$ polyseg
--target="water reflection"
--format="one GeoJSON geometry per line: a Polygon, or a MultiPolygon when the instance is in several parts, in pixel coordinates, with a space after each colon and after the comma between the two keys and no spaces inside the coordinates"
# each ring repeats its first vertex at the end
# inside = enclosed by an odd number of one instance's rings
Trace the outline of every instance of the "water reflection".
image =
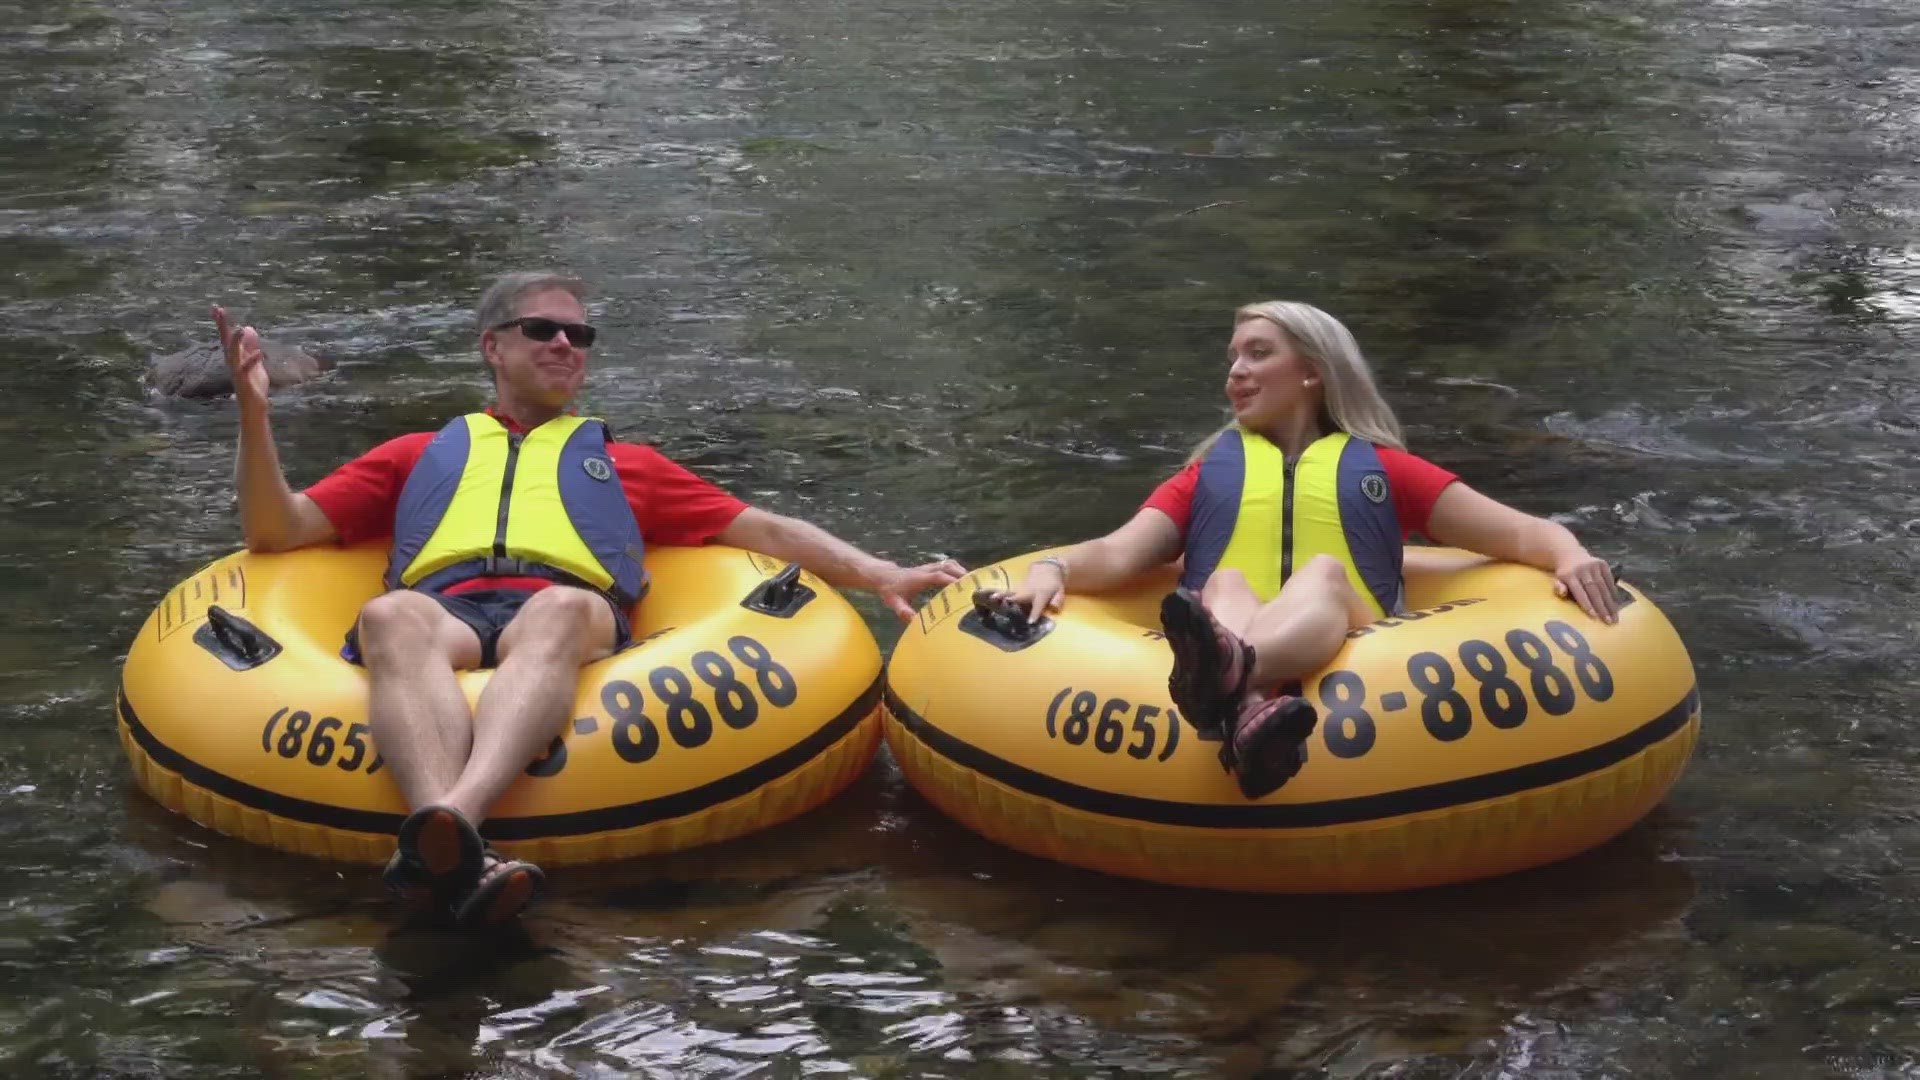
{"type": "MultiPolygon", "coordinates": [[[[1647,489],[1660,462],[1618,458],[1596,472],[1592,439],[1539,440],[1532,430],[1551,402],[1572,394],[1588,409],[1673,359],[1655,332],[1629,334],[1630,352],[1598,321],[1685,314],[1686,301],[1645,303],[1651,280],[1692,270],[1658,238],[1664,195],[1630,179],[1676,169],[1686,157],[1660,137],[1689,131],[1664,102],[1645,101],[1651,38],[1639,24],[1582,6],[1425,4],[1291,7],[1282,15],[1233,6],[1173,26],[1153,12],[1047,12],[1033,41],[985,51],[969,47],[1003,11],[977,5],[939,11],[903,33],[924,44],[911,59],[880,52],[847,73],[847,39],[816,22],[779,18],[769,30],[791,61],[760,70],[765,121],[782,135],[756,144],[753,204],[773,226],[758,246],[780,318],[755,323],[750,346],[851,391],[829,401],[751,394],[748,415],[725,420],[742,446],[813,445],[832,432],[878,424],[864,485],[909,484],[932,454],[957,463],[941,494],[966,508],[971,532],[1002,540],[970,557],[1001,558],[1018,535],[1052,542],[1108,528],[1146,492],[1140,478],[1168,471],[1220,414],[1217,359],[1234,305],[1264,295],[1299,296],[1338,311],[1360,334],[1423,448],[1507,497],[1494,471],[1517,454],[1541,455],[1550,478],[1575,475],[1611,502],[1647,489]],[[1447,386],[1458,376],[1527,386],[1518,400],[1447,386]],[[910,89],[928,65],[960,74],[936,96],[910,89]],[[1071,468],[1088,497],[1063,506],[1050,495],[1071,468]],[[887,93],[896,113],[865,120],[859,104],[887,93]],[[860,191],[858,200],[834,205],[820,191],[860,191]],[[931,187],[950,192],[938,211],[924,197],[931,187]]],[[[859,18],[888,24],[902,13],[881,0],[858,7],[859,18]]],[[[951,519],[934,506],[928,531],[951,519]]]]}
{"type": "Polygon", "coordinates": [[[127,180],[116,167],[126,134],[113,120],[125,101],[126,84],[93,77],[92,71],[120,67],[128,58],[117,20],[103,6],[78,0],[55,0],[11,13],[0,47],[14,61],[0,68],[0,89],[9,103],[4,122],[0,120],[0,205],[10,210],[100,206],[107,202],[114,186],[127,180]]]}
{"type": "Polygon", "coordinates": [[[1659,824],[1576,861],[1484,885],[1393,897],[1293,898],[1227,896],[1125,884],[1018,855],[975,838],[937,816],[886,772],[875,771],[842,800],[798,823],[718,849],[633,865],[557,873],[555,897],[519,932],[486,943],[381,923],[379,898],[327,869],[212,839],[136,802],[130,806],[128,838],[156,870],[143,895],[142,944],[115,992],[128,1021],[157,1030],[192,1021],[235,985],[273,988],[251,1006],[269,1043],[288,1055],[335,1054],[372,1075],[432,1075],[501,1059],[579,1076],[620,1068],[642,1075],[735,1075],[760,1063],[873,1076],[935,1062],[961,1076],[1013,1075],[1021,1068],[1170,1068],[1178,1075],[1250,1075],[1262,1068],[1354,1069],[1422,1058],[1469,1064],[1501,1040],[1515,1001],[1549,997],[1578,1012],[1599,1007],[1581,998],[1663,964],[1687,939],[1678,921],[1694,902],[1695,884],[1682,864],[1661,858],[1659,824]]]}
{"type": "Polygon", "coordinates": [[[0,483],[0,600],[0,807],[0,1064],[24,1075],[1115,1075],[1233,1076],[1892,1075],[1913,1071],[1918,755],[1910,733],[1913,474],[1909,117],[1918,104],[1911,13],[1896,3],[1321,3],[1167,8],[1041,4],[632,5],[598,0],[259,5],[183,0],[137,8],[0,2],[0,181],[0,424],[18,459],[0,483]],[[283,451],[296,484],[397,431],[428,428],[484,399],[467,307],[493,269],[560,261],[604,286],[591,409],[750,497],[906,558],[944,550],[977,562],[1110,527],[1214,418],[1214,362],[1232,304],[1272,293],[1316,299],[1355,325],[1424,451],[1527,509],[1561,513],[1657,598],[1693,647],[1709,715],[1700,754],[1660,815],[1617,844],[1563,866],[1460,890],[1351,900],[1218,897],[1116,882],[1007,853],[939,818],[883,763],[847,798],[784,829],[711,852],[555,876],[556,896],[521,936],[479,946],[395,926],[368,873],[272,855],[207,835],[132,794],[106,717],[125,640],[169,582],[233,545],[230,408],[148,400],[140,364],[206,334],[204,304],[219,298],[341,365],[277,405],[283,451]]]}

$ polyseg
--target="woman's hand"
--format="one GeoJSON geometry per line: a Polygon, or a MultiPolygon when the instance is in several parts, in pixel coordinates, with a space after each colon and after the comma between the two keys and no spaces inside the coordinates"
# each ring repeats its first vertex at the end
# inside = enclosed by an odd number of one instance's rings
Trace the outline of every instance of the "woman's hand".
{"type": "Polygon", "coordinates": [[[1576,555],[1571,555],[1561,560],[1553,569],[1555,595],[1573,600],[1590,616],[1608,624],[1617,623],[1619,609],[1616,588],[1611,569],[1606,561],[1582,550],[1576,555]]]}
{"type": "Polygon", "coordinates": [[[1065,593],[1065,571],[1059,563],[1049,560],[1031,564],[1021,587],[1011,592],[991,592],[995,600],[1003,604],[1024,609],[1030,623],[1037,622],[1045,613],[1060,611],[1065,593]]]}
{"type": "Polygon", "coordinates": [[[1549,571],[1553,575],[1555,595],[1573,600],[1590,616],[1609,625],[1617,622],[1619,606],[1611,570],[1607,563],[1589,553],[1568,528],[1559,523],[1510,508],[1456,481],[1448,485],[1437,499],[1429,516],[1427,534],[1440,543],[1549,571]]]}

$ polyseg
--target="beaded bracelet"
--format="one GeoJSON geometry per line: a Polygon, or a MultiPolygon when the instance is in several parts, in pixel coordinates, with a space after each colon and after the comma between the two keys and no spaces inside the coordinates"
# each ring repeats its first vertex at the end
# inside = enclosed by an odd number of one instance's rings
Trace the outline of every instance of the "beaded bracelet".
{"type": "Polygon", "coordinates": [[[1068,577],[1068,570],[1066,565],[1060,558],[1050,555],[1036,559],[1033,565],[1046,564],[1052,565],[1059,571],[1064,587],[1068,577]]]}

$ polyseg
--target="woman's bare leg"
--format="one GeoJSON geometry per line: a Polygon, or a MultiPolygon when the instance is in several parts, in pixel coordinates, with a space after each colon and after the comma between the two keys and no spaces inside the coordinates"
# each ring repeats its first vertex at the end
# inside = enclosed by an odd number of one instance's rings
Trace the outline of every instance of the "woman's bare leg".
{"type": "Polygon", "coordinates": [[[1248,683],[1250,692],[1257,688],[1273,688],[1323,667],[1340,649],[1349,630],[1373,621],[1371,609],[1353,589],[1339,560],[1320,554],[1295,571],[1279,594],[1254,614],[1242,636],[1255,650],[1255,666],[1248,683]]]}

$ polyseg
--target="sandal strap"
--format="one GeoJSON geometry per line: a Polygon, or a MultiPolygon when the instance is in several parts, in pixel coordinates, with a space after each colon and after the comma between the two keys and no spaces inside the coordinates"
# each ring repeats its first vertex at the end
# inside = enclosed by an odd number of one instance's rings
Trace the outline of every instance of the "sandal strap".
{"type": "Polygon", "coordinates": [[[1231,643],[1238,646],[1240,663],[1238,678],[1234,687],[1229,691],[1230,699],[1237,704],[1244,698],[1254,666],[1255,655],[1253,646],[1229,630],[1225,630],[1231,643]]]}

